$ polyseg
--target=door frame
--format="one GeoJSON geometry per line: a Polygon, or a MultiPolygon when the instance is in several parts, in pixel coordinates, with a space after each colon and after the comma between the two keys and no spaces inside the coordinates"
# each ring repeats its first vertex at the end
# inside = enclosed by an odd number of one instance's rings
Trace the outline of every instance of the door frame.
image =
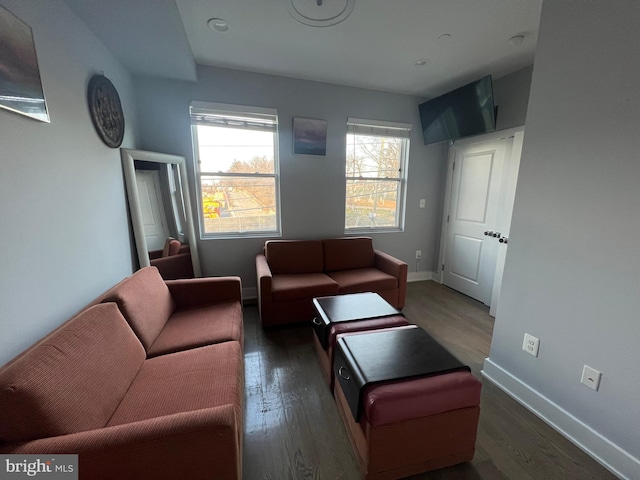
{"type": "Polygon", "coordinates": [[[450,143],[447,162],[447,172],[445,193],[443,209],[441,233],[437,272],[434,276],[434,280],[443,285],[444,271],[442,267],[445,262],[446,250],[446,242],[449,225],[447,218],[450,213],[451,196],[453,177],[453,165],[455,158],[455,147],[464,147],[494,141],[506,139],[513,137],[519,132],[524,132],[524,126],[520,126],[472,137],[458,140],[450,143]]]}

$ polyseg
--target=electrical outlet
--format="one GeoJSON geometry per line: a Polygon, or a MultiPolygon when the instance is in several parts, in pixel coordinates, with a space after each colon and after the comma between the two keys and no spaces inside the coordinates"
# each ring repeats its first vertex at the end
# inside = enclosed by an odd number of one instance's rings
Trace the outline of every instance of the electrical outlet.
{"type": "Polygon", "coordinates": [[[598,391],[602,373],[592,368],[587,365],[584,365],[581,379],[581,383],[596,391],[598,391]]]}
{"type": "Polygon", "coordinates": [[[422,254],[421,250],[417,250],[416,253],[416,259],[420,259],[422,258],[422,254]]]}
{"type": "Polygon", "coordinates": [[[420,208],[425,208],[426,204],[426,200],[424,199],[420,199],[420,200],[419,204],[420,208]]]}
{"type": "Polygon", "coordinates": [[[535,357],[539,356],[538,355],[539,345],[539,339],[525,332],[524,339],[522,349],[526,352],[535,357]]]}

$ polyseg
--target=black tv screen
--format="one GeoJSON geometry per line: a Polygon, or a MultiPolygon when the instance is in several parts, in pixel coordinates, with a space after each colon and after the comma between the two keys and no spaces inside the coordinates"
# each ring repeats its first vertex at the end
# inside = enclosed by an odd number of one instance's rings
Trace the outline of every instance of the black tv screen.
{"type": "Polygon", "coordinates": [[[491,74],[481,79],[449,92],[419,105],[419,109],[425,145],[442,142],[493,131],[495,130],[495,114],[493,101],[492,82],[491,74]]]}

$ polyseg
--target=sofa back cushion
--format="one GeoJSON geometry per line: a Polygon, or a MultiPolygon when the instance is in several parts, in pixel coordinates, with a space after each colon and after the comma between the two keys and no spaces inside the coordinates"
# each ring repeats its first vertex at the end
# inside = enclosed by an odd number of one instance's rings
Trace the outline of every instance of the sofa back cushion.
{"type": "Polygon", "coordinates": [[[102,298],[102,302],[113,302],[117,304],[126,320],[140,340],[146,351],[151,346],[168,320],[175,308],[175,303],[165,283],[156,267],[151,266],[140,269],[105,293],[102,298]]]}
{"type": "Polygon", "coordinates": [[[93,306],[74,317],[0,370],[0,443],[25,441],[104,427],[112,416],[144,362],[146,353],[114,303],[93,306]]]}
{"type": "Polygon", "coordinates": [[[370,268],[374,266],[375,260],[372,239],[368,237],[354,237],[348,238],[329,239],[323,240],[324,252],[324,270],[328,272],[342,270],[346,270],[364,268],[370,268]]]}
{"type": "Polygon", "coordinates": [[[275,240],[265,242],[265,255],[271,271],[274,274],[288,274],[321,273],[323,270],[323,245],[321,241],[317,240],[275,240]]]}

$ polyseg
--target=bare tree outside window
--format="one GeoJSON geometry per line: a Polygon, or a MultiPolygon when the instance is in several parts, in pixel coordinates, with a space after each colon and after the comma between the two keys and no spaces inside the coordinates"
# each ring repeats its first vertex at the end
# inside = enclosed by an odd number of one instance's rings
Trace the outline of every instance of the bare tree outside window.
{"type": "Polygon", "coordinates": [[[277,232],[279,228],[275,146],[277,133],[272,127],[262,128],[254,123],[250,116],[245,114],[242,119],[236,118],[219,120],[213,115],[206,118],[211,124],[196,124],[194,128],[200,185],[201,216],[202,232],[204,236],[245,235],[277,232]]]}
{"type": "Polygon", "coordinates": [[[347,134],[346,173],[346,194],[345,229],[369,229],[373,228],[396,229],[402,227],[400,218],[405,159],[408,139],[399,137],[355,134],[347,134]]]}

